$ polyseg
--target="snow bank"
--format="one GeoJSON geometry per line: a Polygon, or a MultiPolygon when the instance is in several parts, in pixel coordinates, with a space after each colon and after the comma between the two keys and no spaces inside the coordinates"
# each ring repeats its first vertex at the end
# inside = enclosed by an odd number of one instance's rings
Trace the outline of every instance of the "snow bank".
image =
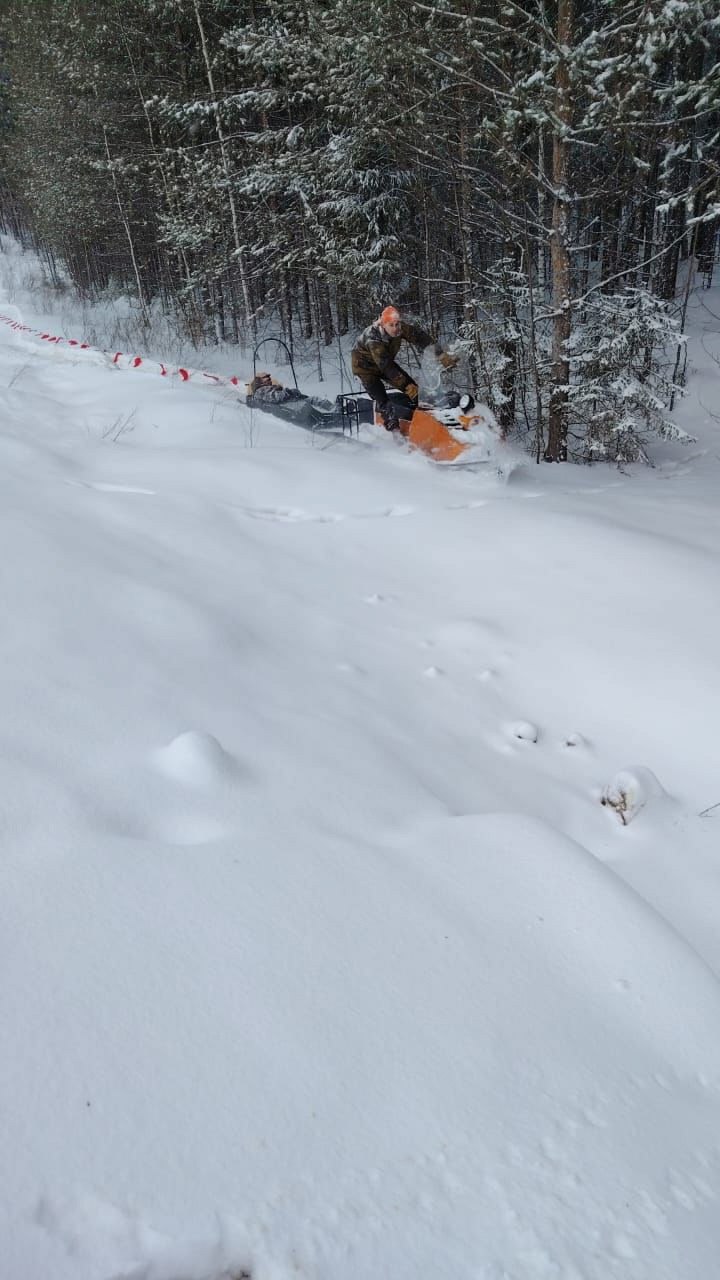
{"type": "Polygon", "coordinates": [[[222,390],[173,385],[17,343],[10,330],[0,334],[0,524],[6,625],[0,630],[0,808],[3,946],[0,1211],[3,1278],[66,1280],[258,1280],[446,1277],[453,1280],[697,1280],[714,1274],[719,1241],[720,974],[716,724],[720,721],[717,481],[711,437],[696,462],[672,448],[654,473],[524,467],[507,486],[488,468],[439,470],[386,440],[321,440],[250,412],[222,390]],[[602,793],[635,821],[620,823],[602,793]]]}

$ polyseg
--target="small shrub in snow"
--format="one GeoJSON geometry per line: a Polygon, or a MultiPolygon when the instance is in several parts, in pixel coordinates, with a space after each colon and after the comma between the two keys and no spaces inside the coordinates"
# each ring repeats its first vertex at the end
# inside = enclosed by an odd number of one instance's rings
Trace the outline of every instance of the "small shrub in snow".
{"type": "Polygon", "coordinates": [[[602,794],[601,803],[615,812],[623,825],[628,825],[646,805],[651,798],[665,796],[664,790],[656,777],[650,769],[641,766],[624,769],[618,772],[602,794]]]}

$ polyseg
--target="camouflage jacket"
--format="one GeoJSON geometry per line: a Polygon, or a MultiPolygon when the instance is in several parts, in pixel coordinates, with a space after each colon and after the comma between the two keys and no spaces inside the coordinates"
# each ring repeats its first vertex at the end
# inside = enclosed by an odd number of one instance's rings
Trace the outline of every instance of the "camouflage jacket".
{"type": "Polygon", "coordinates": [[[356,342],[351,354],[352,373],[361,378],[368,375],[380,376],[383,380],[393,386],[403,389],[410,379],[397,363],[395,359],[403,340],[423,349],[433,344],[433,339],[420,328],[402,321],[400,336],[389,336],[377,321],[365,329],[356,342]]]}

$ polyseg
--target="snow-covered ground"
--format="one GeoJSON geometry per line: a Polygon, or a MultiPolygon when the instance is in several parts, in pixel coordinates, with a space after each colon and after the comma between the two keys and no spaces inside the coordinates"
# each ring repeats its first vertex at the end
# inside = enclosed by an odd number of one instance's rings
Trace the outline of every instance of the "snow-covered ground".
{"type": "MultiPolygon", "coordinates": [[[[111,368],[108,360],[0,329],[0,585],[1,1079],[0,1280],[26,1280],[414,1280],[713,1280],[720,1254],[720,290],[694,296],[691,392],[676,414],[698,443],[657,446],[655,470],[557,467],[444,471],[369,431],[356,442],[320,439],[248,411],[231,392],[111,368]]],[[[14,258],[6,241],[0,310],[39,324],[32,297],[7,291],[14,258]]]]}

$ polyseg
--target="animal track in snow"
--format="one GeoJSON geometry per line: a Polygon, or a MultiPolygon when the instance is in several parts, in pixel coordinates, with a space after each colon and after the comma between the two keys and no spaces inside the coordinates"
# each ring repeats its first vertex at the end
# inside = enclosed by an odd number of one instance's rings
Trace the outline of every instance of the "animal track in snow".
{"type": "Polygon", "coordinates": [[[532,743],[537,743],[539,738],[539,728],[530,721],[519,720],[521,721],[508,722],[505,727],[507,734],[516,739],[532,743]]]}
{"type": "Polygon", "coordinates": [[[482,617],[453,618],[442,623],[428,636],[419,641],[421,648],[435,649],[447,659],[457,660],[466,665],[470,663],[478,666],[473,673],[476,679],[486,681],[498,674],[498,669],[508,663],[511,658],[509,651],[500,647],[502,643],[502,631],[494,622],[482,617]]]}

